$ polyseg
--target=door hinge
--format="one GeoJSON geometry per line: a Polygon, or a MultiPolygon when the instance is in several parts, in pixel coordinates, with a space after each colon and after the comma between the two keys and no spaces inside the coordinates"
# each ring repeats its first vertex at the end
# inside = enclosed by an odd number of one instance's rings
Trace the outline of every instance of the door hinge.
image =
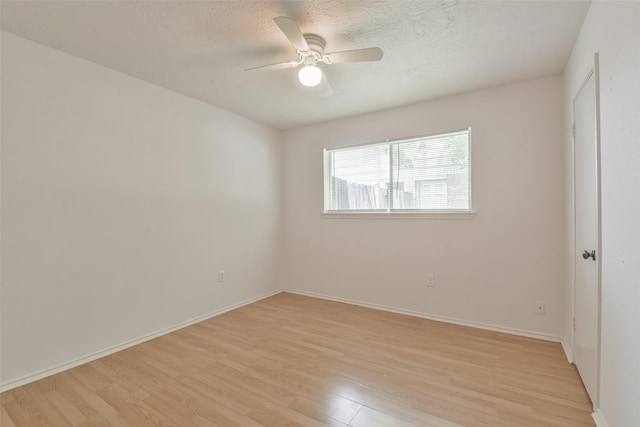
{"type": "Polygon", "coordinates": [[[576,127],[575,122],[572,126],[572,134],[575,139],[576,136],[576,127]]]}
{"type": "Polygon", "coordinates": [[[572,325],[574,332],[576,329],[576,321],[575,316],[572,320],[572,325]]]}

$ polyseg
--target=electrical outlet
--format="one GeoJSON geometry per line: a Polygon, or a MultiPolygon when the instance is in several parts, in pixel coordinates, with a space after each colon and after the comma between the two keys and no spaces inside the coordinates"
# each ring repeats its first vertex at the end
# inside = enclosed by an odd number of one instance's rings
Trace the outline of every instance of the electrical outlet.
{"type": "Polygon", "coordinates": [[[225,271],[220,269],[218,277],[219,282],[224,282],[225,280],[225,271]]]}
{"type": "Polygon", "coordinates": [[[435,278],[434,274],[428,274],[427,277],[427,287],[435,287],[435,278]]]}
{"type": "Polygon", "coordinates": [[[539,315],[545,315],[546,311],[546,304],[543,302],[537,302],[536,305],[536,314],[539,315]]]}

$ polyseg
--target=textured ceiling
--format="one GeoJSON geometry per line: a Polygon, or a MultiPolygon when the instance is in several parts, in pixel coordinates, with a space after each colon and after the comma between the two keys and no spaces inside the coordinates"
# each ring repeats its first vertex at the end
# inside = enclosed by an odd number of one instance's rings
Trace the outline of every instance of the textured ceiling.
{"type": "Polygon", "coordinates": [[[583,1],[451,1],[353,0],[269,1],[10,1],[2,0],[2,29],[267,124],[282,129],[399,106],[448,95],[562,72],[589,5],[583,1]],[[246,68],[297,59],[295,51],[271,19],[278,16],[287,16],[297,20],[303,32],[319,34],[327,40],[327,52],[378,46],[385,52],[382,61],[374,63],[335,64],[324,69],[334,91],[330,97],[322,97],[320,88],[304,88],[296,79],[296,69],[267,72],[244,72],[246,68]]]}

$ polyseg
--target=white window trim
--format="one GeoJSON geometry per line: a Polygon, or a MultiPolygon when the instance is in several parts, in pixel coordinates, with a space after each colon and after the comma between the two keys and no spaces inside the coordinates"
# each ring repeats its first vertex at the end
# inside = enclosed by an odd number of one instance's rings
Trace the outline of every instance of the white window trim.
{"type": "Polygon", "coordinates": [[[328,211],[320,213],[324,219],[409,219],[432,220],[470,220],[474,219],[477,213],[472,210],[468,211],[454,210],[456,211],[446,210],[437,211],[433,210],[413,210],[409,211],[328,211]]]}

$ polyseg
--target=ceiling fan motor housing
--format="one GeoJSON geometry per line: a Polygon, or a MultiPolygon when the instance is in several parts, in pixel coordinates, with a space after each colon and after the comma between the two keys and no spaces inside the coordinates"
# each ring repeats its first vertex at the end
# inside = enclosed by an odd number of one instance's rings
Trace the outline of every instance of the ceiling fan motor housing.
{"type": "Polygon", "coordinates": [[[321,36],[314,34],[304,34],[303,36],[309,46],[310,51],[316,53],[321,57],[325,56],[324,55],[324,49],[326,45],[326,41],[321,36]]]}

